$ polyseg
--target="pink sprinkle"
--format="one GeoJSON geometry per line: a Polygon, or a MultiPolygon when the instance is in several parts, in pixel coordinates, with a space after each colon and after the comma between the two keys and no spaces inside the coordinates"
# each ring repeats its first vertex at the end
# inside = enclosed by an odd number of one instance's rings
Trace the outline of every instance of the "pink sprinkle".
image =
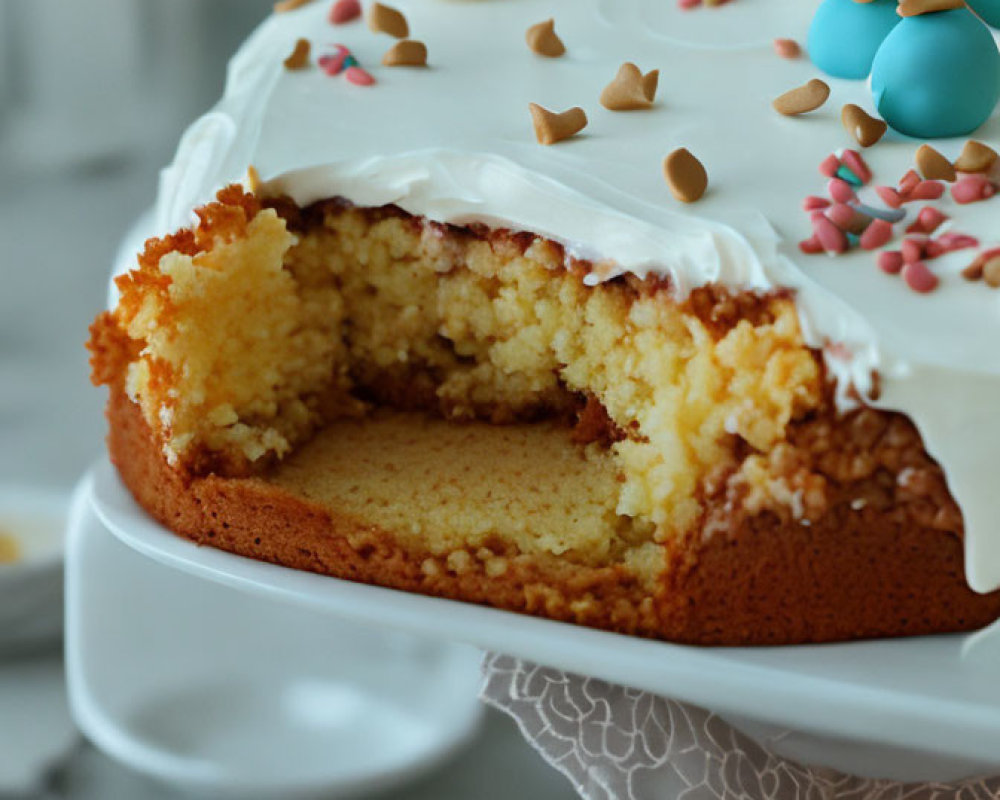
{"type": "Polygon", "coordinates": [[[903,199],[897,191],[887,186],[876,186],[875,191],[885,204],[894,209],[900,208],[903,203],[903,199]]]}
{"type": "Polygon", "coordinates": [[[879,254],[877,263],[880,270],[888,274],[898,274],[904,267],[904,262],[902,254],[898,251],[884,251],[879,254]]]}
{"type": "Polygon", "coordinates": [[[907,200],[936,200],[943,196],[945,188],[943,182],[933,181],[921,181],[908,192],[907,200]]]}
{"type": "Polygon", "coordinates": [[[777,55],[783,58],[790,59],[795,59],[801,57],[801,47],[794,39],[778,38],[774,40],[774,48],[777,55]]]}
{"type": "Polygon", "coordinates": [[[931,240],[926,243],[924,250],[926,260],[932,260],[938,258],[946,252],[946,247],[939,241],[935,240],[931,240]]]}
{"type": "Polygon", "coordinates": [[[943,248],[943,252],[951,252],[963,249],[974,248],[978,247],[980,243],[978,239],[972,236],[955,232],[951,232],[940,235],[936,242],[943,248]]]}
{"type": "Polygon", "coordinates": [[[933,291],[939,284],[939,280],[928,268],[923,262],[918,262],[906,264],[902,269],[902,278],[911,289],[919,293],[927,293],[933,291]]]}
{"type": "Polygon", "coordinates": [[[701,4],[701,0],[678,0],[678,4],[680,8],[686,10],[694,8],[701,4]]]}
{"type": "Polygon", "coordinates": [[[874,219],[861,236],[860,241],[861,247],[866,250],[877,250],[890,242],[893,236],[893,226],[889,222],[879,219],[874,219]]]}
{"type": "Polygon", "coordinates": [[[900,193],[905,194],[913,190],[917,185],[921,183],[921,179],[918,173],[911,169],[902,178],[899,183],[899,189],[900,193]]]}
{"type": "Polygon", "coordinates": [[[332,24],[337,25],[344,24],[360,17],[362,13],[361,5],[359,0],[336,0],[331,7],[329,14],[329,20],[332,24]]]}
{"type": "Polygon", "coordinates": [[[345,77],[350,83],[361,86],[369,86],[375,83],[374,77],[369,73],[360,67],[356,66],[350,66],[344,73],[345,77]]]}
{"type": "Polygon", "coordinates": [[[829,181],[828,190],[831,198],[838,203],[843,203],[856,202],[858,198],[852,187],[847,182],[840,178],[834,178],[829,181]]]}
{"type": "Polygon", "coordinates": [[[843,163],[866,185],[872,180],[872,174],[867,164],[861,155],[857,151],[851,150],[844,150],[842,156],[843,163]]]}
{"type": "Polygon", "coordinates": [[[841,165],[840,159],[835,154],[831,154],[820,163],[819,170],[821,174],[829,178],[835,177],[839,168],[841,165]]]}
{"type": "Polygon", "coordinates": [[[931,206],[925,206],[919,213],[916,220],[906,229],[906,233],[916,233],[931,234],[949,218],[938,209],[931,206]]]}
{"type": "Polygon", "coordinates": [[[960,204],[967,204],[989,199],[996,193],[997,189],[986,176],[979,174],[971,174],[963,177],[952,186],[951,192],[955,201],[960,204]]]}
{"type": "Polygon", "coordinates": [[[827,208],[831,205],[830,201],[824,198],[816,196],[808,196],[803,202],[803,210],[808,212],[827,208]]]}
{"type": "Polygon", "coordinates": [[[799,248],[803,253],[813,255],[823,252],[823,247],[817,236],[814,235],[808,239],[804,240],[799,243],[799,248]]]}
{"type": "Polygon", "coordinates": [[[813,218],[813,226],[814,232],[824,250],[829,253],[841,254],[847,251],[849,242],[845,234],[832,222],[820,214],[813,218]]]}
{"type": "Polygon", "coordinates": [[[851,206],[838,202],[826,210],[825,216],[842,230],[848,230],[856,217],[856,211],[851,206]]]}
{"type": "Polygon", "coordinates": [[[334,76],[339,74],[343,70],[345,61],[350,54],[348,50],[337,45],[338,52],[333,55],[323,55],[318,58],[318,64],[323,71],[328,75],[334,76]]]}
{"type": "Polygon", "coordinates": [[[918,262],[924,257],[925,251],[925,243],[913,238],[907,238],[902,242],[901,249],[902,257],[905,263],[910,264],[918,262]]]}

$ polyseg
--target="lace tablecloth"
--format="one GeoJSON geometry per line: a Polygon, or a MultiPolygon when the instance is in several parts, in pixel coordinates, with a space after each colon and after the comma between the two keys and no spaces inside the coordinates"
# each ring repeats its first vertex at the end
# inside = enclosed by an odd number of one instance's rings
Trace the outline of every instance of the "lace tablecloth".
{"type": "Polygon", "coordinates": [[[804,766],[774,755],[711,712],[644,692],[519,661],[512,657],[490,654],[484,660],[483,700],[515,718],[523,734],[548,763],[566,775],[585,800],[835,800],[995,800],[1000,797],[1000,777],[967,781],[960,784],[907,784],[849,776],[829,769],[804,766]]]}

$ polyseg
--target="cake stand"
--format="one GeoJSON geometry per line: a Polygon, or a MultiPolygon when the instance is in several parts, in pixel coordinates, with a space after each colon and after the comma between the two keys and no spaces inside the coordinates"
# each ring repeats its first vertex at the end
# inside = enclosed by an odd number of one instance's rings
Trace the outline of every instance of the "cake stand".
{"type": "Polygon", "coordinates": [[[856,775],[908,781],[947,781],[1000,771],[1000,627],[973,634],[809,646],[766,648],[705,648],[650,641],[482,607],[359,584],[258,562],[196,545],[169,532],[144,513],[125,488],[107,459],[93,465],[80,490],[112,534],[131,548],[163,564],[254,597],[279,600],[317,618],[342,619],[439,640],[460,642],[572,673],[581,674],[714,710],[737,728],[762,741],[778,755],[856,775]]]}

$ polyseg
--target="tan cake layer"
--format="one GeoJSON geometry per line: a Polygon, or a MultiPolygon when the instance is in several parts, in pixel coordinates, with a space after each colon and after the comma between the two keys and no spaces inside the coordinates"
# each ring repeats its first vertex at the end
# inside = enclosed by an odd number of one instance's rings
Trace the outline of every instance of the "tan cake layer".
{"type": "Polygon", "coordinates": [[[338,577],[628,633],[700,644],[788,644],[976,629],[1000,616],[1000,594],[976,595],[965,582],[960,538],[876,507],[853,509],[844,491],[816,524],[805,526],[762,513],[710,538],[696,534],[665,547],[649,560],[663,564],[652,586],[644,586],[625,565],[589,566],[547,555],[529,556],[510,551],[502,542],[485,540],[480,546],[435,555],[420,547],[416,529],[444,513],[494,517],[511,503],[544,519],[578,494],[614,480],[611,472],[564,468],[583,455],[567,429],[543,424],[504,429],[478,422],[461,425],[391,413],[366,421],[343,421],[330,427],[288,463],[263,478],[192,477],[167,466],[139,410],[120,389],[113,390],[109,407],[111,456],[130,491],[156,519],[192,540],[253,558],[338,577]],[[368,505],[408,508],[413,512],[406,530],[389,530],[371,522],[381,516],[368,505]],[[514,465],[527,469],[526,477],[539,480],[539,492],[527,497],[514,465]],[[468,449],[456,460],[458,445],[468,449]],[[485,449],[490,459],[476,458],[485,449]]]}

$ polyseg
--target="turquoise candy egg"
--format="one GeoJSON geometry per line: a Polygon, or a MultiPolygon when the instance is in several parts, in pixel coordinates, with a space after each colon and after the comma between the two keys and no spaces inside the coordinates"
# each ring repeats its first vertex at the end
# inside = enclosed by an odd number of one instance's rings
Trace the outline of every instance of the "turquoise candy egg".
{"type": "Polygon", "coordinates": [[[1000,28],[1000,0],[967,0],[968,5],[991,26],[1000,28]]]}
{"type": "Polygon", "coordinates": [[[897,25],[901,19],[896,12],[897,0],[874,0],[865,4],[854,0],[824,0],[813,18],[808,37],[808,52],[815,65],[831,76],[850,79],[864,79],[870,74],[873,59],[878,49],[886,37],[897,25]]]}
{"type": "Polygon", "coordinates": [[[875,106],[884,120],[897,131],[918,138],[940,138],[970,134],[988,119],[1000,98],[1000,52],[990,30],[968,9],[963,8],[905,18],[886,39],[876,55],[872,68],[871,85],[875,106]]]}

